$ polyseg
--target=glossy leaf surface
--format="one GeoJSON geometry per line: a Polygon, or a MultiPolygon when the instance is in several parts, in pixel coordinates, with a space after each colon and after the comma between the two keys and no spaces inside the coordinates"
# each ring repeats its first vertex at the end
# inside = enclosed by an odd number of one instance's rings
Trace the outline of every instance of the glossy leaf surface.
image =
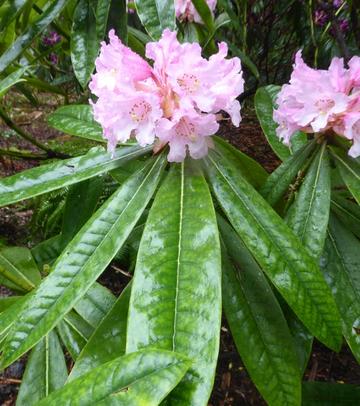
{"type": "Polygon", "coordinates": [[[125,147],[117,150],[114,158],[108,153],[102,150],[95,149],[89,151],[86,155],[33,168],[0,180],[0,206],[6,205],[58,189],[90,178],[115,168],[121,163],[142,155],[149,151],[149,148],[133,147],[125,147]]]}
{"type": "Polygon", "coordinates": [[[360,206],[360,162],[347,156],[343,151],[339,150],[332,150],[334,156],[339,166],[340,171],[342,178],[346,184],[348,188],[357,202],[360,206]]]}
{"type": "Polygon", "coordinates": [[[41,276],[36,264],[31,254],[30,250],[24,247],[8,247],[0,249],[0,275],[7,279],[17,286],[17,290],[21,290],[26,292],[31,290],[39,284],[41,280],[41,276]]]}
{"type": "Polygon", "coordinates": [[[174,164],[156,196],[150,212],[140,244],[130,300],[127,335],[127,352],[132,352],[148,346],[176,351],[190,357],[194,361],[191,368],[179,386],[171,393],[169,403],[176,405],[206,405],[211,392],[218,353],[221,312],[221,263],[219,241],[215,215],[209,190],[201,172],[191,166],[191,161],[179,165],[174,164]]]}
{"type": "Polygon", "coordinates": [[[307,138],[305,134],[299,132],[291,137],[291,146],[285,146],[276,134],[277,123],[274,122],[273,117],[273,113],[275,105],[275,97],[280,89],[280,86],[269,85],[258,89],[255,95],[255,109],[263,131],[271,147],[277,156],[284,161],[297,150],[307,143],[307,138]]]}
{"type": "Polygon", "coordinates": [[[46,397],[55,390],[63,386],[68,376],[64,355],[57,334],[52,331],[42,339],[32,351],[28,360],[16,402],[16,406],[36,406],[40,400],[46,397]]]}
{"type": "Polygon", "coordinates": [[[85,225],[67,247],[54,265],[51,273],[41,284],[22,311],[5,344],[2,360],[2,366],[10,364],[35,344],[52,329],[88,290],[110,262],[124,242],[137,222],[151,197],[160,179],[165,162],[164,156],[161,155],[154,160],[149,162],[142,171],[135,174],[115,192],[85,225]]]}
{"type": "Polygon", "coordinates": [[[285,160],[267,179],[260,192],[264,198],[268,201],[270,205],[275,205],[288,189],[291,184],[295,179],[298,174],[306,165],[307,161],[316,147],[314,142],[310,142],[298,151],[292,156],[285,160]]]}
{"type": "Polygon", "coordinates": [[[91,287],[81,299],[81,300],[76,303],[74,307],[77,313],[93,327],[96,328],[105,316],[110,310],[116,301],[116,297],[106,288],[98,283],[94,283],[91,287]]]}
{"type": "Polygon", "coordinates": [[[170,0],[135,0],[135,2],[137,13],[143,25],[148,33],[152,39],[157,40],[159,39],[164,29],[168,28],[173,31],[176,30],[174,2],[170,0]]]}
{"type": "Polygon", "coordinates": [[[335,212],[337,216],[345,226],[359,238],[360,238],[360,206],[356,204],[356,202],[349,199],[339,197],[333,194],[331,202],[331,208],[333,212],[335,212]]]}
{"type": "Polygon", "coordinates": [[[22,77],[27,68],[27,67],[23,68],[20,68],[13,72],[5,78],[4,79],[0,81],[0,98],[2,98],[11,87],[16,84],[25,80],[22,77]]]}
{"type": "Polygon", "coordinates": [[[72,380],[98,366],[125,354],[126,344],[126,335],[128,308],[131,289],[131,285],[128,285],[122,293],[114,305],[96,329],[93,334],[77,359],[68,380],[72,380]]]}
{"type": "Polygon", "coordinates": [[[234,231],[224,221],[220,219],[221,234],[224,242],[223,251],[223,307],[238,351],[253,381],[269,405],[301,405],[301,381],[297,357],[291,335],[280,307],[263,273],[254,259],[234,231]],[[236,266],[232,264],[227,256],[225,245],[231,254],[232,259],[236,266]]]}
{"type": "Polygon", "coordinates": [[[331,348],[338,349],[341,343],[341,327],[338,312],[329,288],[326,283],[316,263],[299,241],[283,221],[243,177],[238,175],[236,168],[224,159],[219,159],[215,152],[211,152],[205,162],[209,179],[213,192],[226,215],[237,232],[249,250],[272,282],[308,329],[321,341],[331,348]]]}
{"type": "Polygon", "coordinates": [[[319,258],[322,252],[324,245],[326,236],[330,207],[331,182],[329,161],[326,146],[324,144],[317,154],[307,172],[304,180],[296,197],[295,201],[291,207],[286,218],[287,223],[314,258],[319,258]]]}
{"type": "Polygon", "coordinates": [[[360,327],[360,276],[359,272],[360,266],[360,241],[348,231],[339,221],[335,216],[331,216],[329,224],[329,229],[321,264],[325,276],[331,288],[342,318],[342,327],[343,333],[352,351],[358,362],[360,362],[360,337],[358,330],[360,327]]]}
{"type": "Polygon", "coordinates": [[[38,406],[68,406],[73,405],[84,406],[91,405],[108,406],[112,405],[127,406],[137,406],[141,405],[152,406],[157,406],[161,401],[182,378],[189,366],[189,361],[182,356],[173,352],[156,350],[146,350],[123,356],[100,366],[88,373],[67,384],[61,389],[55,392],[46,399],[38,403],[38,406]]]}
{"type": "Polygon", "coordinates": [[[69,1],[67,0],[54,0],[49,6],[33,24],[29,25],[27,29],[20,35],[19,35],[15,41],[0,57],[0,73],[4,71],[9,65],[17,59],[26,48],[30,46],[33,40],[44,31],[49,24],[56,18],[69,1]]]}
{"type": "Polygon", "coordinates": [[[60,107],[48,116],[47,120],[50,126],[67,134],[100,142],[106,142],[102,135],[103,134],[101,126],[93,119],[92,109],[90,105],[69,105],[60,107]]]}
{"type": "Polygon", "coordinates": [[[76,6],[73,18],[73,23],[71,37],[71,59],[75,75],[84,90],[85,89],[89,81],[95,66],[95,60],[98,54],[100,44],[95,27],[96,23],[95,6],[96,4],[94,0],[80,0],[76,6]]]}
{"type": "Polygon", "coordinates": [[[243,176],[257,189],[263,186],[269,176],[268,174],[260,164],[241,151],[235,148],[229,143],[223,139],[219,137],[214,137],[215,145],[216,150],[221,154],[222,153],[229,159],[231,159],[234,165],[236,165],[243,176]]]}

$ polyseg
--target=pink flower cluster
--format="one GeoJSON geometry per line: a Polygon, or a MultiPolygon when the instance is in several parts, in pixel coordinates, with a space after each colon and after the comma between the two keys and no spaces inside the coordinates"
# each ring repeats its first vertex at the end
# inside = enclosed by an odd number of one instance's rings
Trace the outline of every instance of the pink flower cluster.
{"type": "Polygon", "coordinates": [[[153,67],[144,59],[122,44],[112,29],[109,33],[110,44],[102,43],[101,52],[96,61],[96,73],[91,77],[90,90],[99,98],[92,105],[95,120],[102,125],[104,136],[108,141],[109,150],[113,150],[118,142],[124,142],[134,136],[141,146],[152,144],[157,137],[156,149],[168,143],[170,147],[168,161],[179,162],[184,160],[188,150],[191,157],[197,159],[207,155],[210,136],[216,133],[219,127],[216,113],[222,110],[229,114],[234,125],[238,126],[240,122],[240,104],[236,99],[243,91],[243,82],[240,59],[236,58],[227,59],[227,45],[220,42],[218,53],[213,55],[207,60],[201,56],[201,47],[196,43],[179,43],[174,32],[165,30],[160,41],[148,43],[146,47],[146,57],[154,61],[153,67]]]}
{"type": "MultiPolygon", "coordinates": [[[[191,22],[202,23],[202,19],[194,6],[191,0],[175,0],[175,13],[177,18],[181,21],[187,21],[191,22]]],[[[205,0],[211,12],[214,12],[216,6],[217,0],[205,0]]]]}
{"type": "Polygon", "coordinates": [[[289,84],[285,84],[278,95],[276,101],[278,108],[274,112],[274,120],[278,123],[277,134],[286,144],[290,144],[291,136],[298,130],[308,133],[323,133],[327,131],[331,131],[352,141],[352,146],[349,151],[349,155],[353,157],[360,157],[360,57],[354,56],[349,62],[349,69],[344,68],[343,60],[339,58],[333,58],[328,70],[318,70],[310,68],[305,64],[299,51],[296,55],[294,67],[289,84]]]}

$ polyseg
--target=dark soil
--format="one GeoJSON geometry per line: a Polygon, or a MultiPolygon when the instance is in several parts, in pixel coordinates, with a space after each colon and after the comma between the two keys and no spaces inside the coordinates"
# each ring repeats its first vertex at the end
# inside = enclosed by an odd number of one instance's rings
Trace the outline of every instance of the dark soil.
{"type": "MultiPolygon", "coordinates": [[[[208,406],[245,406],[252,405],[257,406],[266,405],[251,380],[236,350],[225,320],[224,319],[221,335],[221,345],[218,365],[213,393],[208,406]]],[[[346,345],[338,355],[315,341],[312,355],[305,376],[305,380],[330,382],[337,383],[360,384],[360,369],[346,345]]],[[[254,114],[250,110],[244,116],[239,130],[226,123],[222,126],[221,134],[233,144],[263,165],[269,173],[281,163],[268,145],[254,114]]],[[[9,244],[21,244],[29,234],[29,223],[32,213],[25,203],[6,208],[0,209],[0,238],[5,238],[9,244]]],[[[45,143],[59,135],[53,130],[49,130],[45,122],[45,116],[57,103],[56,101],[35,114],[32,108],[25,114],[18,116],[17,123],[38,139],[45,143]]],[[[5,406],[15,405],[16,396],[24,369],[24,360],[19,360],[0,375],[0,405],[5,406]]],[[[131,276],[116,264],[112,264],[98,280],[118,295],[130,280],[131,276]]],[[[7,176],[38,164],[37,161],[16,160],[8,157],[0,157],[0,177],[7,176]]],[[[36,151],[34,147],[7,130],[0,122],[0,148],[7,148],[16,145],[20,148],[36,151]]],[[[0,295],[9,295],[9,290],[1,288],[0,295]]],[[[25,103],[18,106],[20,112],[24,112],[25,103]]]]}

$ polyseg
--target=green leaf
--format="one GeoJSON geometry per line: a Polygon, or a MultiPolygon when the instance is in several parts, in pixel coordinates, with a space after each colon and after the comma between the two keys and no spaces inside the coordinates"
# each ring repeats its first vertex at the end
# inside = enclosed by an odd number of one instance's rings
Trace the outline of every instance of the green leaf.
{"type": "Polygon", "coordinates": [[[172,31],[176,31],[175,14],[174,1],[168,0],[135,0],[135,4],[138,15],[144,27],[150,36],[154,40],[158,40],[161,36],[163,30],[167,28],[172,31]]]}
{"type": "Polygon", "coordinates": [[[360,277],[359,273],[360,265],[360,259],[359,255],[360,249],[360,241],[348,231],[339,221],[335,216],[331,216],[329,224],[328,237],[326,241],[324,253],[321,264],[325,277],[331,288],[340,312],[343,334],[358,362],[360,362],[360,337],[358,330],[360,327],[360,277]]]}
{"type": "Polygon", "coordinates": [[[261,195],[268,201],[270,205],[274,206],[289,188],[290,185],[299,173],[299,171],[302,171],[306,165],[309,158],[318,145],[314,142],[310,142],[299,150],[292,156],[285,160],[267,179],[260,191],[261,195]]]}
{"type": "Polygon", "coordinates": [[[48,116],[47,120],[49,125],[58,130],[71,135],[96,141],[105,143],[106,141],[103,137],[102,127],[93,119],[92,109],[90,105],[69,105],[60,107],[48,116]]]}
{"type": "Polygon", "coordinates": [[[192,2],[195,8],[199,14],[203,22],[209,31],[211,33],[215,28],[214,24],[214,20],[212,12],[209,7],[206,1],[204,0],[192,0],[192,2]]]}
{"type": "Polygon", "coordinates": [[[189,361],[184,357],[173,352],[156,350],[145,350],[123,356],[100,366],[88,373],[67,384],[61,389],[55,392],[45,399],[38,403],[38,406],[66,406],[71,404],[84,406],[91,405],[106,406],[110,405],[127,406],[157,406],[167,394],[174,388],[184,375],[189,366],[189,361]]]}
{"type": "Polygon", "coordinates": [[[147,346],[171,350],[188,356],[194,361],[191,368],[181,383],[170,396],[169,402],[191,405],[206,405],[211,392],[218,353],[221,316],[221,262],[219,240],[215,215],[210,194],[203,175],[195,168],[190,166],[191,160],[179,165],[174,164],[156,196],[155,200],[150,211],[140,245],[134,277],[129,308],[127,335],[127,352],[133,352],[147,346]]]}
{"type": "Polygon", "coordinates": [[[341,344],[341,328],[338,312],[332,295],[316,263],[297,238],[278,215],[243,177],[239,176],[238,172],[234,166],[226,160],[217,158],[215,151],[211,151],[205,162],[210,183],[214,194],[223,210],[240,237],[266,274],[297,315],[313,335],[329,347],[338,350],[341,344]]]}
{"type": "Polygon", "coordinates": [[[354,202],[348,199],[337,196],[333,194],[331,202],[331,209],[348,229],[352,232],[360,239],[360,207],[354,202]]]}
{"type": "Polygon", "coordinates": [[[25,68],[20,68],[16,70],[2,80],[0,82],[0,98],[2,98],[12,86],[20,82],[26,81],[24,80],[26,79],[22,78],[24,74],[27,69],[27,67],[23,67],[25,68]]]}
{"type": "Polygon", "coordinates": [[[92,327],[96,328],[108,312],[109,312],[116,300],[116,298],[108,289],[95,282],[83,297],[76,303],[74,308],[81,317],[89,323],[92,327]]]}
{"type": "Polygon", "coordinates": [[[38,267],[42,270],[45,270],[45,273],[48,273],[49,266],[55,261],[60,254],[63,248],[62,243],[62,238],[61,233],[55,236],[43,241],[35,246],[31,250],[32,255],[36,262],[38,267]],[[47,270],[44,269],[44,267],[47,268],[47,270]]]}
{"type": "Polygon", "coordinates": [[[17,318],[20,310],[24,304],[28,299],[30,295],[29,293],[28,295],[24,296],[22,296],[12,305],[0,314],[0,345],[8,334],[10,330],[11,327],[17,318]]]}
{"type": "Polygon", "coordinates": [[[100,44],[95,27],[96,27],[95,3],[94,0],[79,0],[74,13],[71,37],[71,59],[75,75],[83,89],[85,89],[89,81],[95,66],[95,60],[98,55],[100,44]]]}
{"type": "Polygon", "coordinates": [[[51,273],[40,285],[21,313],[6,342],[1,362],[3,367],[10,364],[34,345],[51,330],[88,290],[110,262],[127,238],[147,205],[159,182],[165,163],[164,155],[160,155],[155,160],[151,160],[143,169],[135,174],[124,183],[90,219],[66,248],[54,265],[51,273]]]}
{"type": "Polygon", "coordinates": [[[296,197],[295,201],[290,208],[286,218],[287,223],[315,259],[319,258],[322,252],[324,246],[326,235],[330,209],[331,181],[330,172],[330,168],[326,144],[321,147],[307,172],[303,183],[296,197]]]}
{"type": "Polygon", "coordinates": [[[10,296],[6,297],[0,297],[0,313],[2,313],[6,310],[11,306],[17,302],[21,296],[10,296]]]}
{"type": "Polygon", "coordinates": [[[222,282],[223,306],[228,323],[238,351],[255,385],[269,405],[301,405],[301,378],[293,340],[280,307],[264,275],[258,265],[237,235],[220,217],[219,223],[224,244],[223,249],[223,274],[222,282]],[[235,267],[229,260],[226,253],[225,244],[231,254],[235,267]]]}
{"type": "Polygon", "coordinates": [[[0,274],[18,287],[18,290],[27,292],[35,288],[41,282],[41,276],[29,249],[22,247],[8,247],[0,249],[0,274]]]}
{"type": "Polygon", "coordinates": [[[336,384],[324,382],[304,382],[302,390],[303,400],[303,406],[348,406],[355,405],[360,403],[360,386],[347,384],[336,384]]]}
{"type": "Polygon", "coordinates": [[[18,16],[22,11],[24,7],[28,1],[26,0],[8,0],[5,5],[5,6],[0,7],[2,8],[0,16],[0,33],[2,33],[18,16]]]}
{"type": "Polygon", "coordinates": [[[239,150],[235,148],[229,143],[223,139],[219,137],[212,137],[214,138],[216,150],[221,154],[222,154],[232,161],[234,165],[238,167],[240,173],[257,189],[263,186],[266,180],[269,176],[263,167],[257,162],[244,153],[239,150]]]}
{"type": "Polygon", "coordinates": [[[67,4],[69,0],[56,0],[51,2],[49,6],[34,23],[27,28],[22,34],[18,36],[14,43],[1,55],[0,60],[0,73],[4,71],[7,67],[19,57],[25,49],[30,46],[34,39],[43,32],[46,28],[60,13],[67,4]]]}
{"type": "Polygon", "coordinates": [[[73,380],[94,368],[125,354],[127,319],[129,302],[131,289],[131,285],[128,285],[122,293],[114,305],[101,322],[78,357],[69,377],[69,380],[73,380]]]}
{"type": "Polygon", "coordinates": [[[291,137],[291,145],[287,146],[279,139],[276,133],[277,123],[274,122],[273,117],[273,113],[275,106],[275,97],[280,89],[280,86],[269,85],[258,89],[255,95],[255,110],[261,126],[266,137],[272,149],[279,158],[284,161],[292,154],[307,143],[307,138],[304,133],[298,132],[291,137]]]}
{"type": "Polygon", "coordinates": [[[42,339],[32,351],[26,366],[22,381],[16,402],[16,406],[37,406],[38,402],[57,389],[61,388],[64,384],[67,378],[67,369],[64,357],[56,332],[52,331],[42,339]]]}
{"type": "Polygon", "coordinates": [[[90,150],[86,155],[52,163],[30,169],[0,180],[0,206],[3,206],[46,193],[90,178],[116,168],[121,163],[137,157],[149,152],[150,147],[142,148],[138,146],[126,147],[119,148],[115,154],[113,159],[109,153],[102,150],[96,149],[90,150]]]}
{"type": "Polygon", "coordinates": [[[95,210],[99,199],[102,193],[104,184],[103,178],[99,176],[83,181],[71,186],[66,198],[65,206],[63,216],[63,221],[61,234],[63,247],[71,240],[91,216],[95,210]],[[79,205],[81,209],[79,212],[79,205]]]}
{"type": "MultiPolygon", "coordinates": [[[[97,38],[99,42],[103,39],[106,33],[106,31],[111,1],[107,0],[98,0],[96,6],[96,26],[97,38]]],[[[116,17],[119,18],[119,16],[116,17]]]]}
{"type": "Polygon", "coordinates": [[[332,154],[336,160],[338,164],[341,176],[351,193],[360,206],[360,162],[352,158],[347,156],[344,151],[337,149],[331,149],[332,154]]]}
{"type": "Polygon", "coordinates": [[[60,337],[62,342],[69,353],[72,359],[72,360],[76,360],[82,350],[85,346],[87,342],[87,338],[81,334],[78,330],[74,329],[73,325],[69,324],[63,320],[57,325],[56,329],[60,337]]]}

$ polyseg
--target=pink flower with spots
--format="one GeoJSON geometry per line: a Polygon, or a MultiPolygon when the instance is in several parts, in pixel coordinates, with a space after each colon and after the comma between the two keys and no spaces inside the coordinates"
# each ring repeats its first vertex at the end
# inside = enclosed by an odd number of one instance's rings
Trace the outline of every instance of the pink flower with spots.
{"type": "Polygon", "coordinates": [[[338,58],[333,59],[328,70],[317,70],[309,67],[303,62],[300,50],[296,55],[294,67],[289,84],[284,85],[278,95],[276,102],[278,107],[274,112],[273,118],[278,123],[277,134],[287,145],[291,142],[292,135],[299,130],[308,133],[323,133],[329,130],[352,141],[353,145],[349,152],[350,156],[360,156],[360,137],[359,133],[360,125],[360,87],[360,57],[353,57],[349,63],[349,69],[344,68],[343,60],[338,58]]]}
{"type": "Polygon", "coordinates": [[[225,43],[219,43],[219,52],[208,59],[201,57],[201,47],[197,44],[179,43],[174,32],[165,29],[161,39],[157,42],[148,43],[146,47],[146,56],[154,62],[152,66],[120,42],[113,31],[109,32],[110,44],[102,43],[100,55],[96,62],[96,71],[89,86],[92,92],[97,98],[97,102],[92,102],[94,117],[102,126],[104,136],[108,141],[109,150],[113,152],[118,142],[125,142],[134,136],[141,146],[152,144],[157,140],[155,149],[168,144],[170,148],[168,160],[174,162],[180,162],[184,160],[188,152],[192,158],[199,159],[206,155],[211,142],[209,137],[218,131],[217,113],[224,111],[229,114],[234,125],[238,126],[240,122],[240,104],[236,99],[243,91],[243,82],[240,60],[236,58],[227,59],[227,47],[225,43]]]}
{"type": "MultiPolygon", "coordinates": [[[[203,23],[202,19],[194,6],[191,0],[175,0],[175,13],[177,18],[181,21],[186,21],[199,23],[203,23]]],[[[206,0],[207,5],[212,13],[214,12],[216,6],[217,0],[206,0]]]]}

